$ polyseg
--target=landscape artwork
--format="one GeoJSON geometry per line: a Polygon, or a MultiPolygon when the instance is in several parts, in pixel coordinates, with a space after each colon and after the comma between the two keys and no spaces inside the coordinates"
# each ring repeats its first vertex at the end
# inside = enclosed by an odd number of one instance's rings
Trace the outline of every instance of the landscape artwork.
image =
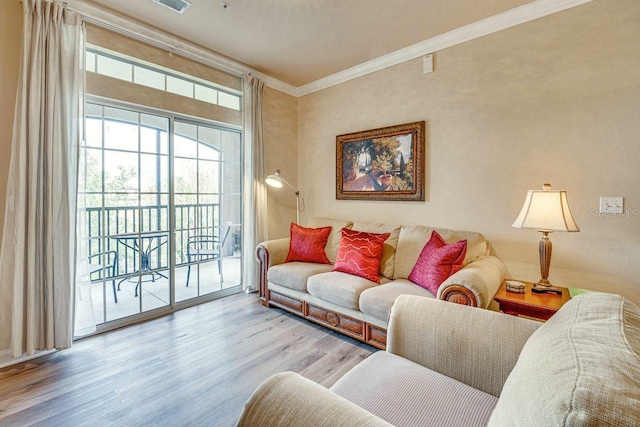
{"type": "Polygon", "coordinates": [[[336,136],[336,199],[359,200],[424,201],[424,177],[425,141],[426,121],[417,122],[336,136]]]}

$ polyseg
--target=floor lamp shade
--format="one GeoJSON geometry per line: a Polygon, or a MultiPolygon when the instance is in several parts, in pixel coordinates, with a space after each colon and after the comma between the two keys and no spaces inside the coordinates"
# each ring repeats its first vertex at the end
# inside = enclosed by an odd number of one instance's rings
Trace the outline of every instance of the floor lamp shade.
{"type": "Polygon", "coordinates": [[[518,228],[534,229],[544,234],[539,245],[541,278],[537,285],[543,287],[550,287],[551,285],[548,279],[552,247],[551,242],[548,237],[549,233],[555,231],[576,232],[580,231],[572,215],[568,204],[567,193],[563,190],[551,190],[551,184],[545,184],[542,190],[528,190],[522,209],[511,227],[518,228]]]}

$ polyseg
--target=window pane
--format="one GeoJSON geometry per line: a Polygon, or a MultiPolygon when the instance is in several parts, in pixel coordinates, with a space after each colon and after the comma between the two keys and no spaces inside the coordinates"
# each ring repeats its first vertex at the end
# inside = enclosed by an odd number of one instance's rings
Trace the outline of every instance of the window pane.
{"type": "Polygon", "coordinates": [[[102,174],[103,170],[102,159],[102,151],[98,149],[86,149],[86,155],[84,164],[86,180],[85,185],[85,191],[98,193],[102,192],[102,174]]]}
{"type": "Polygon", "coordinates": [[[193,94],[194,90],[193,88],[194,84],[188,81],[171,76],[167,76],[167,91],[173,93],[184,96],[188,97],[193,98],[193,94]]]}
{"type": "Polygon", "coordinates": [[[126,123],[111,121],[105,121],[105,127],[104,131],[105,139],[105,148],[110,148],[131,151],[138,151],[138,126],[136,125],[126,123]]]}
{"type": "Polygon", "coordinates": [[[182,159],[176,158],[174,161],[174,189],[175,193],[183,193],[193,194],[197,193],[197,167],[198,165],[196,160],[190,159],[182,159]]]}
{"type": "Polygon", "coordinates": [[[198,126],[198,141],[205,143],[200,146],[201,149],[199,154],[200,158],[205,158],[213,160],[220,160],[220,130],[218,129],[202,126],[198,126]],[[215,150],[210,149],[215,147],[215,150]]]}
{"type": "Polygon", "coordinates": [[[86,51],[86,71],[95,72],[96,72],[96,53],[86,51]]]}
{"type": "MultiPolygon", "coordinates": [[[[104,155],[104,166],[105,192],[137,193],[138,189],[138,153],[129,153],[117,151],[105,150],[104,155]]],[[[123,201],[128,197],[125,193],[123,201]]]]}
{"type": "Polygon", "coordinates": [[[208,87],[197,84],[195,84],[195,99],[196,99],[213,104],[217,104],[218,100],[217,95],[218,95],[218,91],[208,87]]]}
{"type": "Polygon", "coordinates": [[[199,160],[198,165],[198,191],[202,194],[215,194],[220,192],[220,185],[219,181],[220,173],[220,166],[219,162],[199,160]]]}
{"type": "Polygon", "coordinates": [[[242,168],[240,163],[233,163],[225,162],[223,165],[222,180],[223,178],[223,185],[222,192],[228,193],[239,194],[241,190],[242,178],[242,168]]]}
{"type": "Polygon", "coordinates": [[[131,82],[132,80],[132,65],[128,63],[119,60],[104,56],[98,54],[97,68],[97,72],[104,75],[123,80],[131,82]]]}
{"type": "Polygon", "coordinates": [[[86,139],[85,142],[87,146],[98,147],[102,147],[102,119],[98,118],[87,118],[85,124],[85,135],[86,139]]]}
{"type": "Polygon", "coordinates": [[[153,148],[149,147],[145,144],[150,141],[149,136],[141,136],[141,145],[143,151],[150,151],[164,154],[168,154],[168,141],[167,134],[169,125],[169,121],[167,118],[146,114],[140,114],[140,123],[143,127],[141,130],[141,135],[145,131],[153,131],[154,138],[153,139],[153,148]]]}
{"type": "Polygon", "coordinates": [[[150,70],[144,67],[134,66],[134,83],[140,84],[146,86],[156,89],[165,90],[165,75],[156,71],[150,70]]]}
{"type": "Polygon", "coordinates": [[[230,94],[223,92],[219,92],[218,105],[228,108],[236,110],[240,110],[240,100],[239,96],[230,94]]]}
{"type": "Polygon", "coordinates": [[[241,162],[241,140],[240,133],[236,132],[226,131],[221,131],[221,150],[223,154],[223,158],[225,161],[236,162],[241,162]]]}

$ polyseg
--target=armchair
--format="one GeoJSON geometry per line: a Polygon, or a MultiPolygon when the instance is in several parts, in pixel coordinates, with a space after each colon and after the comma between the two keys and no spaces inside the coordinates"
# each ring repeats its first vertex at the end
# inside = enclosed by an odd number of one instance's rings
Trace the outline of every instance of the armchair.
{"type": "Polygon", "coordinates": [[[97,279],[89,279],[93,282],[107,278],[112,278],[112,285],[115,304],[118,303],[115,281],[115,277],[117,276],[117,252],[113,250],[103,252],[94,254],[88,257],[88,263],[86,266],[86,270],[88,273],[90,278],[95,274],[99,276],[97,279]]]}
{"type": "Polygon", "coordinates": [[[191,267],[194,261],[211,260],[217,260],[221,282],[223,282],[223,275],[221,263],[222,252],[231,228],[232,222],[226,222],[220,228],[220,235],[193,235],[188,238],[186,247],[186,251],[188,266],[186,286],[189,286],[191,267]]]}

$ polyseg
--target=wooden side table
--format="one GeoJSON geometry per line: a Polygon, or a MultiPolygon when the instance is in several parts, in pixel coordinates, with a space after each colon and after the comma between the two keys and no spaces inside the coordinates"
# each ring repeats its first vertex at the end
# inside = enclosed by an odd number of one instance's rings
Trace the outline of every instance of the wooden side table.
{"type": "Polygon", "coordinates": [[[570,298],[569,292],[567,288],[555,286],[563,290],[562,295],[548,293],[538,294],[531,291],[533,283],[514,279],[505,279],[496,293],[494,299],[499,305],[501,311],[507,314],[519,316],[525,316],[541,320],[547,320],[561,308],[570,298]],[[525,293],[506,292],[506,287],[507,280],[515,280],[525,284],[525,293]]]}

